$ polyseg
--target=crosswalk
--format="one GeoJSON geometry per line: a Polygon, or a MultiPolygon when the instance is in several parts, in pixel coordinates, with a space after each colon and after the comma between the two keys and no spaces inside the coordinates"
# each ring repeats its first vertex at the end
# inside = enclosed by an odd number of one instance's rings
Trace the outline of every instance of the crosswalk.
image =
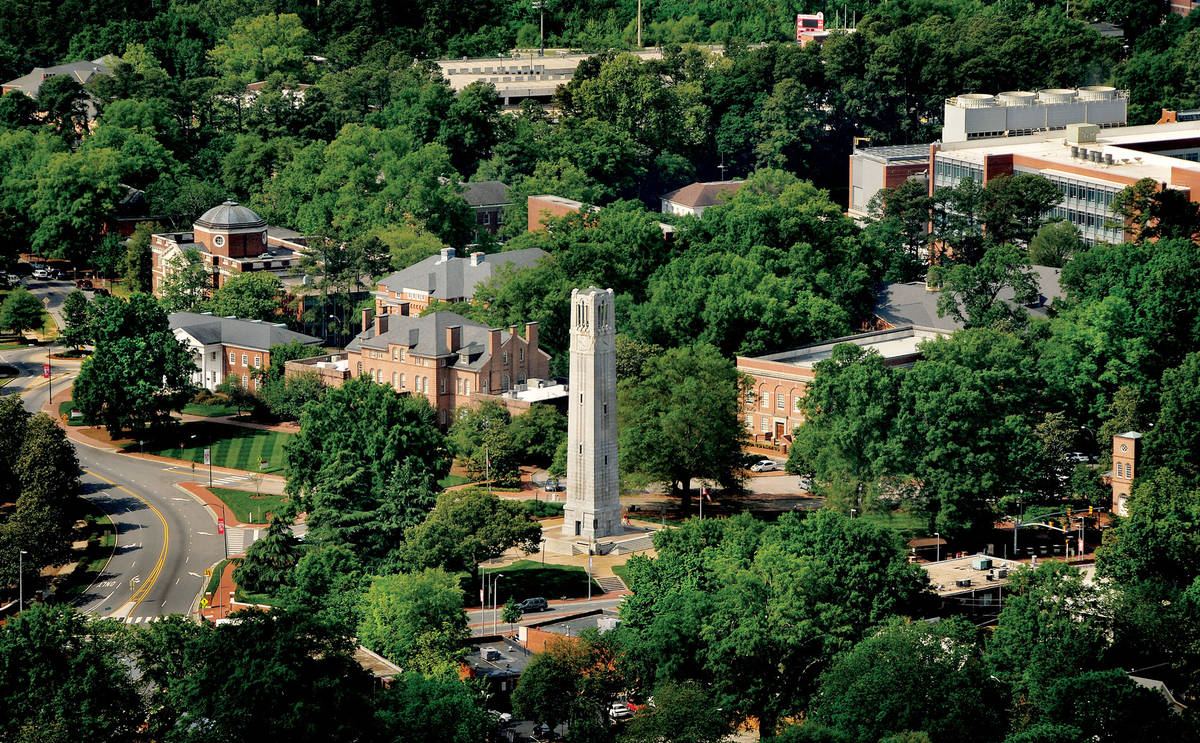
{"type": "Polygon", "coordinates": [[[252,543],[258,540],[265,530],[254,528],[229,526],[226,530],[226,537],[229,556],[242,556],[252,543]]]}
{"type": "Polygon", "coordinates": [[[162,616],[139,616],[137,617],[130,617],[118,618],[122,621],[128,624],[135,624],[152,623],[166,618],[162,616]]]}

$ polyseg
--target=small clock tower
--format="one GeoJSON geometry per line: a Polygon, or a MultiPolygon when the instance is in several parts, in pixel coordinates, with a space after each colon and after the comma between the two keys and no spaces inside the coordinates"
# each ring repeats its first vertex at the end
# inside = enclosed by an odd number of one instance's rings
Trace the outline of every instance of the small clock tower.
{"type": "Polygon", "coordinates": [[[1113,436],[1113,446],[1112,451],[1113,469],[1110,479],[1112,491],[1112,510],[1114,514],[1123,516],[1127,515],[1126,501],[1131,491],[1132,482],[1136,474],[1140,456],[1142,434],[1133,431],[1113,436]]]}

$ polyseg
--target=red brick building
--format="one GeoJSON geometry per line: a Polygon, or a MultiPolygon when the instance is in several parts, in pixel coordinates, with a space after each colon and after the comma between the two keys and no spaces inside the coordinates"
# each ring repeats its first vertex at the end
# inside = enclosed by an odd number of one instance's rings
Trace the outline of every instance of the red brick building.
{"type": "Polygon", "coordinates": [[[220,317],[207,313],[178,312],[168,315],[169,326],[176,338],[187,345],[197,369],[193,374],[192,382],[213,392],[227,377],[237,378],[247,389],[258,389],[259,381],[254,374],[269,367],[271,348],[276,345],[289,343],[294,340],[306,345],[318,347],[321,339],[289,330],[285,325],[227,317],[220,317]]]}
{"type": "Polygon", "coordinates": [[[375,310],[377,315],[418,315],[427,308],[432,301],[457,302],[472,301],[477,286],[493,277],[500,268],[511,266],[518,269],[531,267],[547,255],[545,251],[535,248],[490,254],[475,251],[467,257],[457,257],[455,248],[444,248],[439,253],[381,279],[375,292],[375,310]]]}

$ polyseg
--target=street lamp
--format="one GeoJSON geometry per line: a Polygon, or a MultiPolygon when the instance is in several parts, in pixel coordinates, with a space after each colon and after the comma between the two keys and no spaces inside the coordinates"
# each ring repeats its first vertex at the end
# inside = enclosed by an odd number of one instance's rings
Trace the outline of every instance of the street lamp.
{"type": "Polygon", "coordinates": [[[935,562],[940,561],[940,545],[941,541],[940,534],[941,533],[935,532],[934,536],[935,536],[936,557],[935,562]]]}
{"type": "Polygon", "coordinates": [[[496,634],[497,628],[497,603],[498,583],[499,579],[503,577],[503,574],[497,574],[493,580],[492,594],[493,612],[493,634],[496,634]]]}
{"type": "Polygon", "coordinates": [[[19,596],[18,613],[24,609],[23,592],[23,558],[28,552],[22,549],[19,553],[19,596]]]}
{"type": "Polygon", "coordinates": [[[854,519],[858,509],[852,508],[850,510],[850,519],[854,519]]]}

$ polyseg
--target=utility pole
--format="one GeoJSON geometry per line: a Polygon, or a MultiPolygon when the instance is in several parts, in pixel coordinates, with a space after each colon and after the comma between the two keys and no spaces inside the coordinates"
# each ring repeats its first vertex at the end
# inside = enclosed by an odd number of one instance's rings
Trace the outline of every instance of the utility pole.
{"type": "Polygon", "coordinates": [[[544,56],[544,16],[545,0],[533,0],[532,8],[539,12],[539,56],[544,56]]]}
{"type": "Polygon", "coordinates": [[[19,555],[19,596],[18,613],[24,610],[23,587],[23,558],[28,552],[24,550],[20,550],[19,555]]]}
{"type": "Polygon", "coordinates": [[[642,0],[638,0],[637,13],[637,46],[639,50],[642,48],[642,0]]]}

